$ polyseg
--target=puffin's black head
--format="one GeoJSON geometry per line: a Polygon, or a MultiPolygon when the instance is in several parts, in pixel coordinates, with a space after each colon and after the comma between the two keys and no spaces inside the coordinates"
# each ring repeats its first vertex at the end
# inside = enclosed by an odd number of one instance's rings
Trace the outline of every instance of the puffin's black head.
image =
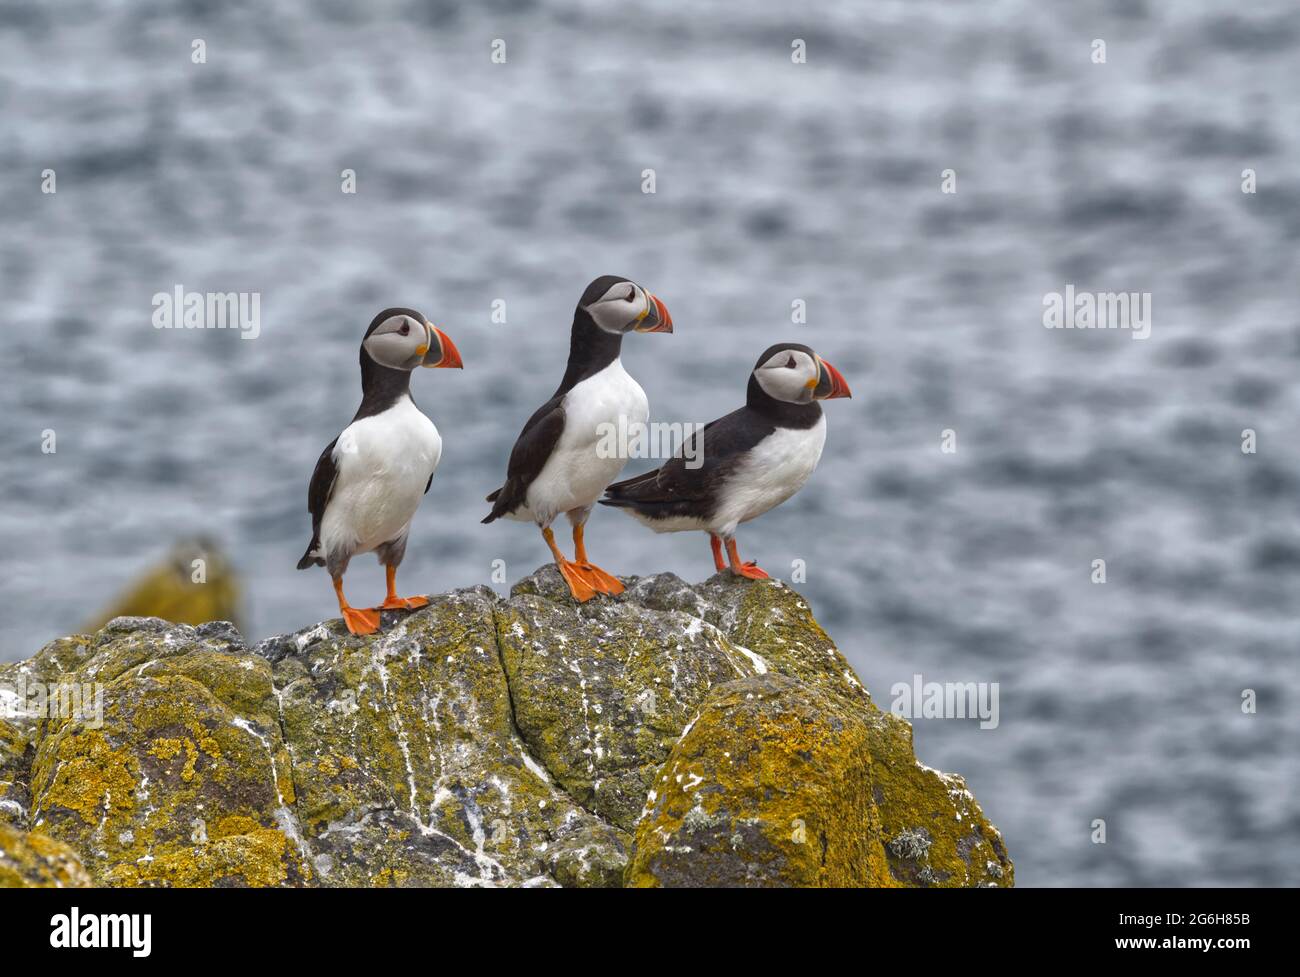
{"type": "Polygon", "coordinates": [[[619,276],[603,276],[594,280],[585,290],[575,312],[575,319],[585,315],[598,328],[607,333],[619,336],[631,332],[673,332],[672,318],[662,301],[637,284],[619,276]]]}
{"type": "Polygon", "coordinates": [[[851,396],[850,389],[840,372],[805,345],[794,343],[781,343],[772,346],[761,355],[752,373],[751,387],[756,383],[759,389],[770,398],[787,403],[806,404],[813,401],[851,396]]]}
{"type": "Polygon", "coordinates": [[[408,372],[420,366],[462,368],[462,362],[458,351],[448,336],[417,311],[405,308],[389,308],[380,313],[372,321],[362,342],[361,353],[363,367],[367,359],[384,367],[408,372]]]}

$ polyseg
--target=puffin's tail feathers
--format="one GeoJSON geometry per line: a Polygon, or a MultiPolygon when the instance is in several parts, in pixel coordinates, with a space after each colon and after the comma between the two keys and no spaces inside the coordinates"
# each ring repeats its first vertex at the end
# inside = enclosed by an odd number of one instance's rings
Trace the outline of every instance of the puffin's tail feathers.
{"type": "Polygon", "coordinates": [[[610,485],[606,488],[604,497],[598,500],[600,504],[625,510],[631,515],[642,520],[658,520],[677,515],[688,515],[682,510],[689,507],[689,501],[667,495],[657,482],[661,471],[656,469],[610,485]]]}
{"type": "Polygon", "coordinates": [[[636,490],[653,486],[660,473],[660,469],[653,469],[633,477],[613,483],[606,487],[605,492],[606,497],[610,499],[633,499],[636,495],[636,490]]]}
{"type": "Polygon", "coordinates": [[[318,539],[314,537],[309,544],[307,550],[297,564],[297,569],[302,570],[306,569],[314,565],[321,566],[326,566],[325,562],[318,552],[319,543],[318,539]]]}
{"type": "Polygon", "coordinates": [[[491,513],[480,521],[485,524],[493,521],[514,511],[519,505],[520,494],[517,483],[509,479],[499,488],[486,497],[486,501],[491,502],[492,506],[491,513]]]}
{"type": "MultiPolygon", "coordinates": [[[[504,488],[504,486],[495,490],[486,497],[484,501],[495,503],[504,488]]],[[[498,517],[495,505],[492,512],[488,516],[480,521],[484,524],[490,523],[498,517]]]]}

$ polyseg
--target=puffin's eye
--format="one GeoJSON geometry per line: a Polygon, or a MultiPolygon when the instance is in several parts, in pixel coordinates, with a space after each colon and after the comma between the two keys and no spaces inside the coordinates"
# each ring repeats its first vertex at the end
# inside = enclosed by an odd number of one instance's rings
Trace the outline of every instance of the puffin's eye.
{"type": "Polygon", "coordinates": [[[409,323],[404,320],[399,330],[399,335],[405,336],[409,335],[410,330],[409,323]]]}
{"type": "Polygon", "coordinates": [[[795,358],[791,355],[785,365],[787,369],[788,368],[792,369],[796,368],[796,362],[795,358]]]}
{"type": "Polygon", "coordinates": [[[626,297],[626,301],[630,303],[634,301],[636,296],[636,291],[635,286],[629,289],[629,293],[626,297]]]}

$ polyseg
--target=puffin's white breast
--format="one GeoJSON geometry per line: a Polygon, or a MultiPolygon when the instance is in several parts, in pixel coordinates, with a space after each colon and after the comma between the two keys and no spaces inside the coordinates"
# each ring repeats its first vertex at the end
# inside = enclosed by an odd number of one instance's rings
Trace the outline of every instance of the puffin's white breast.
{"type": "Polygon", "coordinates": [[[730,477],[720,486],[718,504],[709,528],[723,535],[732,534],[738,524],[754,519],[790,498],[806,483],[818,464],[826,440],[826,422],[824,415],[812,427],[804,429],[779,428],[752,448],[730,477]]]}
{"type": "Polygon", "coordinates": [[[322,520],[320,540],[325,551],[365,552],[404,534],[423,496],[428,481],[439,463],[443,443],[434,424],[406,395],[387,411],[354,421],[339,437],[332,456],[339,474],[322,520]]]}
{"type": "Polygon", "coordinates": [[[516,517],[531,518],[546,523],[560,513],[593,505],[610,482],[614,481],[626,465],[628,459],[622,445],[614,452],[599,450],[603,439],[607,447],[610,441],[605,425],[612,425],[614,431],[619,430],[620,418],[624,418],[623,427],[644,424],[648,417],[648,400],[643,390],[616,359],[601,371],[575,385],[564,397],[565,425],[559,441],[542,470],[530,486],[527,495],[527,513],[517,513],[516,517]]]}

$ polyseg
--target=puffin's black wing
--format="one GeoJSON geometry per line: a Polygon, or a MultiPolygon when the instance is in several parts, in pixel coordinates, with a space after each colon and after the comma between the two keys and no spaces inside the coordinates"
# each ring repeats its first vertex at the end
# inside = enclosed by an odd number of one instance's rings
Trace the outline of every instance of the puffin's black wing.
{"type": "Polygon", "coordinates": [[[712,422],[686,442],[694,456],[703,460],[697,468],[687,467],[685,450],[656,470],[608,486],[600,504],[616,507],[632,508],[647,516],[662,518],[677,516],[706,517],[717,503],[721,487],[747,452],[775,430],[772,424],[746,408],[742,408],[712,422]]]}
{"type": "Polygon", "coordinates": [[[325,566],[325,560],[316,553],[320,544],[319,535],[322,518],[337,479],[338,470],[333,459],[333,454],[337,441],[336,437],[323,451],[314,470],[308,490],[308,509],[312,517],[313,536],[306,551],[297,565],[297,569],[305,569],[313,565],[325,566]]]}
{"type": "Polygon", "coordinates": [[[561,396],[557,395],[545,404],[530,418],[513,447],[508,464],[506,482],[486,498],[494,503],[491,512],[481,521],[487,524],[525,504],[528,488],[544,467],[558,443],[564,428],[565,416],[561,396]]]}

